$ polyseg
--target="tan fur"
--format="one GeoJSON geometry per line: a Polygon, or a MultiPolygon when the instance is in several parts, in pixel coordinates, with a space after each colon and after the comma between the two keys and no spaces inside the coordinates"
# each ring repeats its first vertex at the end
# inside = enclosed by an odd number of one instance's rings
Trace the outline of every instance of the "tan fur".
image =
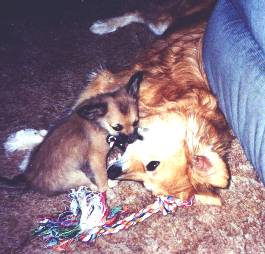
{"type": "MultiPolygon", "coordinates": [[[[116,74],[106,71],[101,72],[82,93],[76,104],[77,105],[94,94],[117,89],[135,70],[144,70],[145,77],[140,89],[139,105],[140,109],[140,127],[148,129],[159,118],[169,124],[172,117],[178,121],[180,127],[175,131],[182,133],[178,143],[168,158],[162,158],[159,165],[155,171],[150,172],[146,171],[146,161],[153,161],[161,155],[150,146],[147,150],[154,151],[152,155],[147,152],[145,157],[132,148],[130,152],[126,152],[129,166],[119,178],[140,181],[156,195],[160,194],[173,195],[185,200],[195,194],[203,203],[221,204],[218,195],[213,192],[214,188],[224,188],[228,185],[229,177],[229,172],[223,159],[230,141],[226,123],[217,106],[217,101],[210,91],[204,71],[203,72],[201,49],[205,23],[190,28],[182,30],[172,35],[165,40],[160,40],[154,43],[150,50],[142,57],[138,61],[132,68],[116,74]]],[[[133,144],[129,146],[136,147],[142,144],[133,144]]],[[[163,135],[163,128],[160,133],[163,135]]]]}
{"type": "Polygon", "coordinates": [[[80,185],[83,185],[87,186],[93,190],[97,190],[97,187],[90,180],[84,171],[81,170],[81,167],[86,167],[85,163],[90,159],[90,163],[91,169],[96,168],[95,176],[97,177],[96,182],[100,188],[104,188],[106,180],[104,160],[99,160],[103,165],[97,165],[98,161],[97,158],[102,156],[101,152],[106,154],[109,148],[107,144],[104,140],[107,134],[98,127],[81,118],[74,114],[72,116],[59,126],[55,128],[33,154],[30,164],[25,173],[26,178],[32,188],[49,194],[53,194],[63,192],[80,185]]]}
{"type": "Polygon", "coordinates": [[[106,158],[109,148],[106,140],[108,133],[115,136],[122,135],[133,135],[137,129],[138,115],[137,97],[139,88],[138,84],[142,79],[137,77],[125,86],[129,78],[123,83],[123,87],[116,89],[111,93],[96,93],[88,99],[82,100],[84,101],[74,108],[72,113],[52,130],[48,134],[43,141],[33,152],[27,169],[24,174],[26,180],[33,189],[49,194],[56,194],[83,185],[87,186],[93,190],[105,191],[107,187],[106,158]],[[122,130],[116,130],[112,128],[118,125],[122,125],[122,130]],[[95,184],[90,181],[89,174],[95,179],[95,184]],[[136,86],[136,90],[130,91],[133,86],[136,86]]]}

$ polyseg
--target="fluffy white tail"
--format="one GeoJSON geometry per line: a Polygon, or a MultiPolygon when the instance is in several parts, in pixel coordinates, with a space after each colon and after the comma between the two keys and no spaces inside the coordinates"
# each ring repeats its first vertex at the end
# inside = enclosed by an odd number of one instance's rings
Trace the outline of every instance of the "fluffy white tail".
{"type": "Polygon", "coordinates": [[[8,153],[12,153],[16,151],[22,151],[31,150],[36,146],[42,142],[47,133],[47,130],[46,130],[25,129],[16,132],[9,135],[5,143],[4,144],[5,151],[8,153]]]}
{"type": "Polygon", "coordinates": [[[5,143],[4,144],[4,148],[5,150],[7,155],[8,155],[15,152],[16,151],[25,151],[26,153],[23,160],[19,166],[20,171],[24,171],[26,168],[28,164],[29,158],[32,150],[43,141],[44,138],[47,134],[47,130],[24,129],[16,132],[9,135],[5,143]]]}

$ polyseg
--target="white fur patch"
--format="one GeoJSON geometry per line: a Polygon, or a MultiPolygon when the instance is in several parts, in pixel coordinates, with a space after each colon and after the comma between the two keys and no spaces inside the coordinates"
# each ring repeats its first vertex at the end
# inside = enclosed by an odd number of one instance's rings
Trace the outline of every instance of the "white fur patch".
{"type": "Polygon", "coordinates": [[[4,142],[4,147],[7,154],[12,153],[16,151],[22,151],[31,150],[36,146],[42,142],[47,133],[47,130],[24,129],[16,132],[8,136],[8,137],[5,143],[4,142]]]}
{"type": "Polygon", "coordinates": [[[27,151],[22,161],[19,166],[19,171],[24,172],[26,169],[28,165],[32,149],[41,143],[46,135],[47,135],[47,130],[24,129],[16,132],[9,135],[5,143],[4,144],[5,151],[7,155],[16,151],[27,151]]]}
{"type": "Polygon", "coordinates": [[[19,170],[20,172],[24,172],[26,169],[28,165],[30,156],[31,155],[31,151],[28,151],[24,157],[24,158],[20,164],[19,166],[19,170]]]}
{"type": "Polygon", "coordinates": [[[119,182],[118,180],[114,180],[108,179],[108,184],[109,188],[112,188],[117,186],[119,182]]]}
{"type": "Polygon", "coordinates": [[[128,13],[122,16],[118,17],[111,18],[106,20],[100,20],[93,23],[89,29],[92,33],[101,35],[111,33],[115,31],[119,28],[125,27],[126,26],[132,23],[144,23],[144,21],[140,14],[137,12],[133,12],[135,13],[128,13]]]}
{"type": "Polygon", "coordinates": [[[156,35],[160,36],[161,35],[166,31],[170,24],[170,21],[163,21],[165,22],[161,22],[157,24],[151,23],[148,24],[149,29],[156,35]]]}
{"type": "Polygon", "coordinates": [[[130,158],[135,156],[139,159],[146,165],[150,160],[157,160],[161,161],[166,159],[175,154],[179,149],[182,145],[185,138],[186,132],[186,126],[185,121],[175,114],[173,114],[172,117],[162,118],[158,117],[153,120],[152,123],[145,127],[141,131],[141,135],[143,136],[143,140],[138,140],[132,144],[128,146],[124,154],[121,159],[123,170],[126,170],[130,166],[129,164],[130,158]]]}

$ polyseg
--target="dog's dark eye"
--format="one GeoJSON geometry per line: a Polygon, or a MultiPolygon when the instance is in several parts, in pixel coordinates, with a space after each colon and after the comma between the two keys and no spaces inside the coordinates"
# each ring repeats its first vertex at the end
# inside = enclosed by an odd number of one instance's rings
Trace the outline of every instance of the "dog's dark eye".
{"type": "Polygon", "coordinates": [[[159,161],[152,161],[148,163],[146,167],[147,170],[150,171],[154,171],[160,163],[159,161]]]}
{"type": "Polygon", "coordinates": [[[117,125],[111,127],[116,131],[120,131],[124,128],[123,127],[121,124],[117,124],[117,125]]]}
{"type": "Polygon", "coordinates": [[[133,127],[137,127],[139,123],[139,120],[135,120],[133,123],[133,127]]]}

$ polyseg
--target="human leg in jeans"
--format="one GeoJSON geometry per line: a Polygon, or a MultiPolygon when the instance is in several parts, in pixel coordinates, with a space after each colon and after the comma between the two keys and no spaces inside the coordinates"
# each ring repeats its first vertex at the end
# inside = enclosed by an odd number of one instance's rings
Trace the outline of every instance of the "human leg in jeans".
{"type": "Polygon", "coordinates": [[[241,144],[247,156],[257,171],[264,184],[265,182],[265,17],[264,13],[265,7],[265,1],[247,0],[220,0],[217,4],[208,24],[204,43],[203,56],[205,68],[210,85],[214,93],[218,98],[220,106],[225,115],[227,120],[241,144]]]}

